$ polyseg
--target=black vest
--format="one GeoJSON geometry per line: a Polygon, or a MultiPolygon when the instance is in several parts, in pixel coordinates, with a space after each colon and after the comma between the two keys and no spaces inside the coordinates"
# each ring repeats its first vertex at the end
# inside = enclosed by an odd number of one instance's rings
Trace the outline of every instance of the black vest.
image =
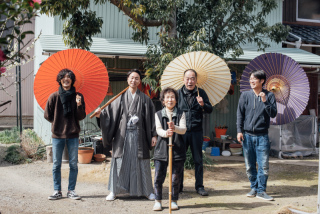
{"type": "MultiPolygon", "coordinates": [[[[176,133],[174,133],[172,137],[173,149],[173,160],[185,160],[186,158],[186,148],[182,135],[180,135],[176,133]]],[[[159,136],[158,135],[157,143],[155,147],[153,159],[163,161],[168,161],[168,150],[169,138],[163,138],[159,136]]],[[[163,117],[162,114],[162,110],[161,110],[156,113],[161,123],[161,125],[164,130],[168,130],[168,126],[167,122],[169,122],[169,120],[167,117],[163,117]]],[[[178,125],[183,113],[183,111],[178,110],[176,116],[172,118],[172,122],[173,121],[175,125],[178,125]]]]}

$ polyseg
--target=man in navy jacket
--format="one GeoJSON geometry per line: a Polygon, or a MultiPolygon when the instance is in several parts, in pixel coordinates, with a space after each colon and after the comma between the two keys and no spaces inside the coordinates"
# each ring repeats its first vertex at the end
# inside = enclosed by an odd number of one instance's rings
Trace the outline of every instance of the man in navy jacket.
{"type": "Polygon", "coordinates": [[[251,90],[243,92],[240,97],[237,112],[237,140],[243,144],[243,148],[246,167],[246,172],[250,182],[251,191],[247,195],[247,197],[255,197],[267,200],[274,200],[271,196],[267,195],[266,190],[269,168],[269,158],[270,144],[268,136],[268,130],[270,123],[270,117],[273,118],[277,115],[276,99],[273,93],[262,88],[266,81],[266,73],[262,70],[256,70],[251,72],[250,77],[250,82],[251,90]],[[256,161],[258,164],[258,172],[256,168],[256,161]]]}
{"type": "MultiPolygon", "coordinates": [[[[203,134],[202,121],[203,117],[203,113],[211,113],[213,109],[208,97],[206,93],[203,89],[196,87],[197,79],[197,73],[194,69],[189,69],[184,72],[184,86],[180,89],[178,91],[179,96],[178,101],[178,108],[185,112],[186,119],[187,131],[183,136],[186,146],[186,152],[190,146],[192,154],[193,159],[195,164],[195,180],[196,178],[195,187],[197,193],[203,196],[207,196],[208,192],[204,190],[203,181],[203,161],[202,152],[203,134]]],[[[183,174],[182,174],[180,190],[182,193],[183,185],[183,174]]]]}

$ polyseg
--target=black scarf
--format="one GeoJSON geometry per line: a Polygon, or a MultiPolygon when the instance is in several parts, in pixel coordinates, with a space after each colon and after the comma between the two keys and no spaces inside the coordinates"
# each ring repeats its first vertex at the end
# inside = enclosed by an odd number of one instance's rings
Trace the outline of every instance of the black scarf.
{"type": "Polygon", "coordinates": [[[188,104],[191,109],[195,96],[196,98],[196,92],[197,94],[196,86],[193,91],[192,89],[191,91],[189,90],[184,86],[183,89],[183,91],[186,96],[185,96],[187,104],[188,104]]]}
{"type": "Polygon", "coordinates": [[[75,91],[75,87],[72,86],[70,89],[70,90],[65,91],[61,85],[60,84],[59,91],[60,99],[63,106],[63,108],[64,116],[66,117],[70,115],[72,109],[71,108],[71,100],[73,96],[76,92],[75,91]]]}

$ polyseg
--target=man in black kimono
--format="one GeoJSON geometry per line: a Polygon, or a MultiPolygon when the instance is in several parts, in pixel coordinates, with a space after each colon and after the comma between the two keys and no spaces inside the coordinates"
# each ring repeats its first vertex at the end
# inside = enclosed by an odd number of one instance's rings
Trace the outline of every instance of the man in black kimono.
{"type": "Polygon", "coordinates": [[[112,160],[108,188],[110,193],[105,199],[111,201],[115,199],[117,194],[128,193],[132,196],[145,196],[151,200],[155,199],[153,192],[150,162],[150,156],[149,152],[156,143],[157,137],[154,120],[155,110],[154,106],[150,98],[138,89],[141,79],[140,70],[134,69],[128,72],[127,80],[129,88],[125,93],[120,96],[106,108],[101,111],[100,107],[95,111],[98,118],[98,123],[102,130],[103,143],[105,146],[112,143],[112,160]]]}

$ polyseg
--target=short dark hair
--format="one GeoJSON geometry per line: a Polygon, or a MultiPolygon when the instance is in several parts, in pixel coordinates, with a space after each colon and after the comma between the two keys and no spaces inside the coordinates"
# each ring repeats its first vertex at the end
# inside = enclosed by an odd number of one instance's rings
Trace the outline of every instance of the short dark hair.
{"type": "Polygon", "coordinates": [[[64,77],[66,74],[70,77],[72,81],[71,86],[73,86],[76,80],[76,77],[72,71],[68,69],[63,69],[58,73],[56,81],[60,84],[58,85],[61,85],[61,81],[64,77]]]}
{"type": "Polygon", "coordinates": [[[160,94],[160,100],[163,105],[163,102],[166,94],[171,92],[174,93],[176,101],[178,101],[178,92],[174,89],[170,87],[166,87],[168,88],[163,89],[160,94]]]}
{"type": "Polygon", "coordinates": [[[137,69],[131,69],[127,74],[127,79],[128,79],[130,75],[134,72],[138,74],[141,80],[141,72],[137,69]]]}
{"type": "Polygon", "coordinates": [[[197,78],[197,72],[193,69],[188,69],[184,71],[184,75],[185,77],[185,73],[188,71],[191,71],[195,73],[195,77],[197,78]]]}
{"type": "Polygon", "coordinates": [[[249,77],[252,75],[256,78],[260,80],[260,82],[263,78],[264,81],[262,85],[263,86],[266,82],[266,75],[264,71],[262,70],[254,70],[250,72],[250,76],[249,77]]]}

